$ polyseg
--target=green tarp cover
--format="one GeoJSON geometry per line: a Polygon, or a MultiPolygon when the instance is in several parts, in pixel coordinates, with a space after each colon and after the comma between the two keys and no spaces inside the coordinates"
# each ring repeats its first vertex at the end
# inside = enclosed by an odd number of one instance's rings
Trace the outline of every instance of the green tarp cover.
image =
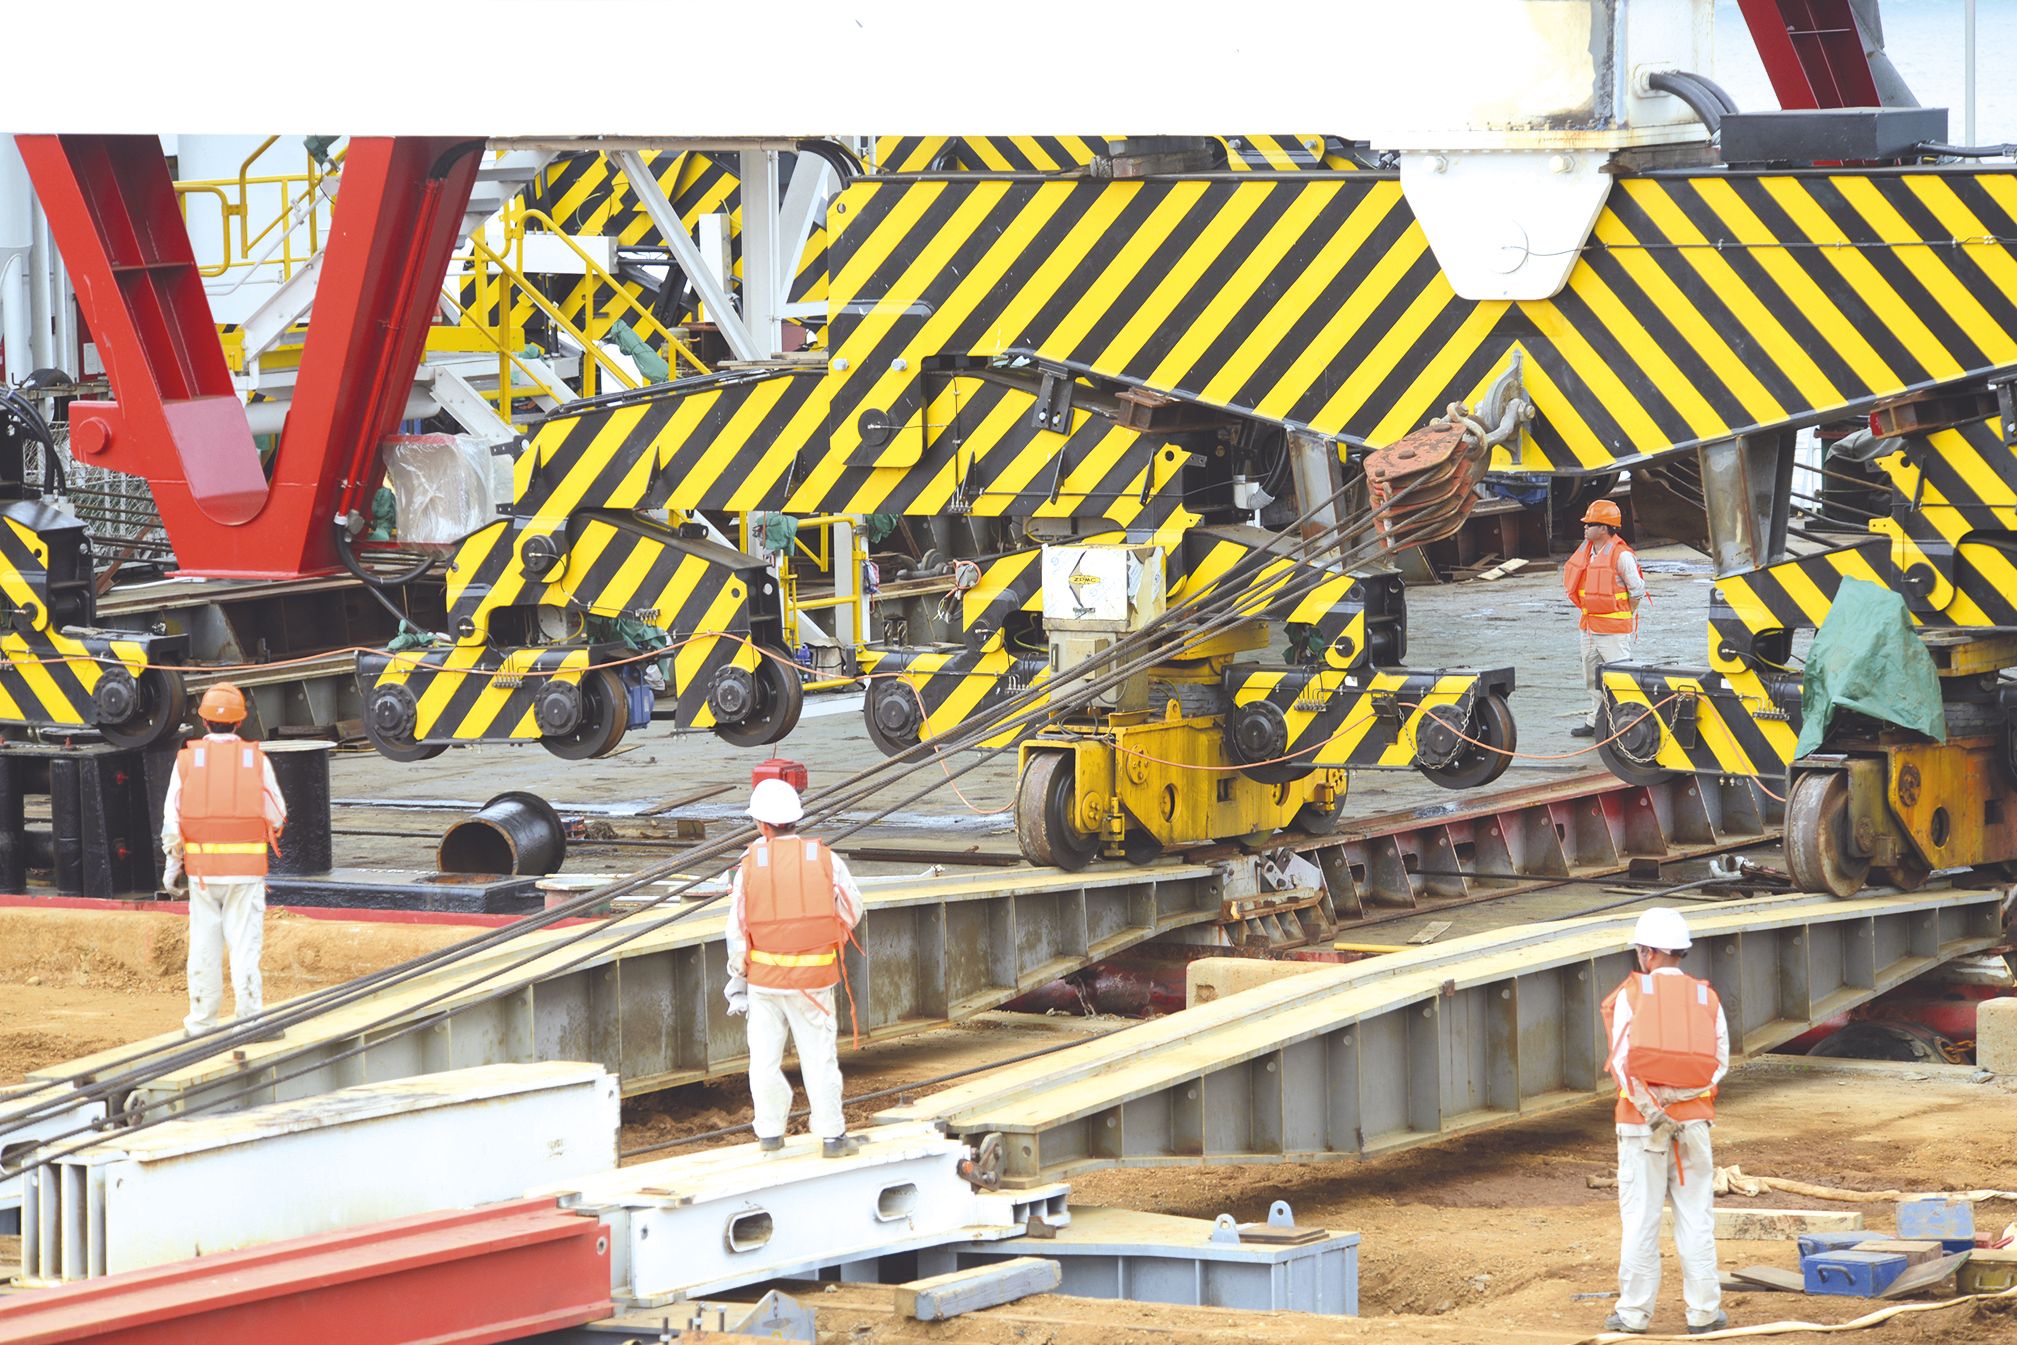
{"type": "Polygon", "coordinates": [[[1901,595],[1867,581],[1845,578],[1812,644],[1804,668],[1801,730],[1795,750],[1796,757],[1818,750],[1836,709],[1845,709],[1920,732],[1944,743],[1946,735],[1938,674],[1933,659],[1918,636],[1901,595]]]}

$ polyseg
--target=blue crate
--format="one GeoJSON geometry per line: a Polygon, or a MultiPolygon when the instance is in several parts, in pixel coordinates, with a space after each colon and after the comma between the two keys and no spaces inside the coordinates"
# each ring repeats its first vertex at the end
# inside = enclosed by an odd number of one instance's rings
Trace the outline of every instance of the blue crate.
{"type": "Polygon", "coordinates": [[[1922,1239],[1959,1242],[1962,1247],[1972,1246],[1975,1233],[1973,1205],[1968,1202],[1935,1197],[1900,1202],[1897,1214],[1897,1237],[1902,1240],[1922,1239]]]}
{"type": "Polygon", "coordinates": [[[1815,1255],[1838,1250],[1849,1250],[1866,1241],[1877,1240],[1883,1235],[1866,1230],[1849,1231],[1819,1231],[1799,1235],[1797,1240],[1799,1257],[1803,1260],[1815,1255]]]}
{"type": "Polygon", "coordinates": [[[1903,1254],[1870,1252],[1853,1250],[1828,1251],[1802,1260],[1805,1291],[1810,1294],[1861,1297],[1874,1297],[1890,1286],[1908,1267],[1907,1259],[1903,1254]]]}

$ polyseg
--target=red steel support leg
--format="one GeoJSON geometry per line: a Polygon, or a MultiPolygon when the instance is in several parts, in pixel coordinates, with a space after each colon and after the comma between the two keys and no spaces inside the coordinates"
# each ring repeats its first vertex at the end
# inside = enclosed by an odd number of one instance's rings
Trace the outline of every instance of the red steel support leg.
{"type": "Polygon", "coordinates": [[[367,499],[382,475],[377,446],[398,424],[481,158],[483,141],[442,137],[357,138],[346,158],[302,366],[268,483],[230,379],[158,141],[151,137],[19,136],[18,142],[119,401],[72,406],[73,445],[90,460],[149,480],[181,569],[195,575],[280,578],[329,572],[337,567],[333,520],[367,499]]]}
{"type": "Polygon", "coordinates": [[[552,1200],[529,1199],[470,1210],[402,1219],[15,1295],[0,1301],[0,1339],[14,1345],[103,1340],[128,1345],[418,1345],[483,1345],[580,1325],[611,1313],[609,1247],[606,1229],[591,1217],[562,1212],[552,1200]]]}
{"type": "Polygon", "coordinates": [[[1782,108],[1803,109],[1880,106],[1880,99],[1849,0],[1739,0],[1740,8],[1782,108]]]}

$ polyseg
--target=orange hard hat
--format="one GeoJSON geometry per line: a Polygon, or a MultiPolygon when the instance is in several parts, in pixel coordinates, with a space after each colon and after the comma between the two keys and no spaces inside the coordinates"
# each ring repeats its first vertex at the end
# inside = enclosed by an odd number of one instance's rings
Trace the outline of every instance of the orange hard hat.
{"type": "Polygon", "coordinates": [[[1622,528],[1622,515],[1619,507],[1614,501],[1607,499],[1598,499],[1591,504],[1582,519],[1585,524],[1604,524],[1614,528],[1622,528]]]}
{"type": "Polygon", "coordinates": [[[209,723],[238,724],[248,716],[243,693],[235,685],[228,683],[219,683],[207,689],[202,696],[198,710],[199,717],[209,723]]]}

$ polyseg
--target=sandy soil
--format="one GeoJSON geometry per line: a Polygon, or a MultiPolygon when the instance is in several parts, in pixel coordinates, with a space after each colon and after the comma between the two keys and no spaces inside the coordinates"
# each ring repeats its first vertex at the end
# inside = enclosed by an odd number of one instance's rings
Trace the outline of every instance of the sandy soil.
{"type": "MultiPolygon", "coordinates": [[[[0,907],[0,1085],[18,1081],[26,1071],[178,1028],[186,1011],[187,918],[171,912],[0,907]]],[[[270,1003],[391,966],[477,933],[470,927],[319,920],[283,911],[269,911],[265,925],[264,988],[270,1003]]]]}

